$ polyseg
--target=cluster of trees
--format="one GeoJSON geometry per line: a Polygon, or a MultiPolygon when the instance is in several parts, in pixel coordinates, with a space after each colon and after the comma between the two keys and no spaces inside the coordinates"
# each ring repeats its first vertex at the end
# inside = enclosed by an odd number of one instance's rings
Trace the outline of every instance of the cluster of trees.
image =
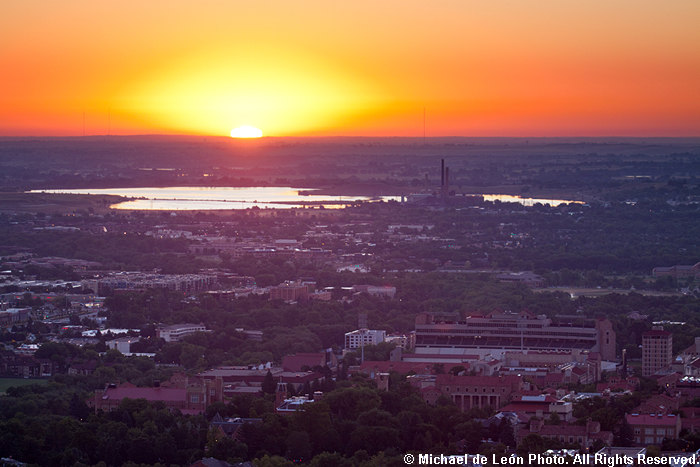
{"type": "Polygon", "coordinates": [[[69,384],[51,383],[47,386],[34,385],[8,389],[0,405],[0,451],[5,456],[32,464],[51,466],[97,465],[123,465],[128,462],[139,464],[188,465],[203,456],[208,424],[203,416],[187,417],[168,409],[160,403],[150,404],[143,400],[124,400],[115,412],[95,414],[84,402],[85,394],[69,384]]]}
{"type": "Polygon", "coordinates": [[[238,396],[226,403],[217,403],[207,408],[206,416],[185,416],[167,409],[160,403],[149,404],[142,400],[124,400],[115,412],[94,414],[83,401],[88,393],[73,381],[54,382],[44,386],[34,385],[9,389],[0,406],[0,451],[21,461],[46,465],[92,465],[101,462],[111,465],[122,465],[127,462],[152,465],[156,463],[186,465],[205,455],[232,461],[256,459],[263,465],[273,459],[324,465],[333,460],[339,465],[399,465],[403,453],[410,451],[442,453],[476,452],[482,448],[482,439],[488,438],[501,443],[499,449],[515,445],[512,427],[504,422],[485,427],[475,419],[490,415],[487,411],[476,410],[463,414],[446,398],[436,406],[427,405],[410,385],[393,374],[391,390],[379,392],[370,381],[359,377],[340,383],[338,388],[325,393],[322,399],[306,406],[305,410],[286,416],[274,414],[273,395],[262,397],[238,396]],[[262,423],[244,425],[237,440],[223,437],[206,423],[217,413],[226,417],[262,417],[262,423]]]}
{"type": "MultiPolygon", "coordinates": [[[[153,270],[157,268],[166,273],[196,273],[204,264],[187,253],[188,240],[183,239],[157,239],[150,236],[135,234],[126,235],[122,232],[95,233],[79,231],[24,230],[10,224],[9,226],[0,226],[0,234],[3,238],[2,248],[9,252],[14,252],[18,249],[27,249],[39,256],[55,256],[99,262],[103,267],[119,270],[153,270]]],[[[55,278],[70,279],[77,278],[70,269],[64,267],[52,268],[45,268],[34,266],[29,266],[21,273],[25,275],[32,273],[38,274],[42,278],[51,279],[55,278]]]]}
{"type": "MultiPolygon", "coordinates": [[[[372,381],[357,375],[337,383],[337,387],[294,414],[280,415],[274,412],[274,396],[269,389],[264,397],[236,396],[229,401],[211,404],[202,416],[185,416],[158,403],[125,399],[116,411],[94,413],[84,402],[91,392],[86,389],[92,384],[86,377],[60,378],[46,385],[34,385],[9,388],[0,405],[0,452],[21,461],[46,465],[134,465],[186,465],[204,456],[235,462],[251,460],[258,466],[303,464],[313,466],[363,466],[404,465],[402,457],[406,452],[460,455],[464,453],[501,454],[516,448],[514,427],[505,419],[489,418],[494,413],[489,409],[475,409],[462,413],[449,398],[441,397],[434,407],[425,403],[415,388],[404,377],[391,373],[389,391],[378,391],[372,381]],[[244,424],[235,439],[225,436],[209,423],[217,414],[223,417],[261,418],[261,422],[244,424]]],[[[600,421],[601,429],[615,432],[615,445],[630,445],[633,437],[623,415],[658,390],[653,381],[644,379],[639,389],[632,394],[609,399],[593,398],[574,403],[574,417],[582,424],[589,420],[600,421]]],[[[575,447],[529,433],[517,448],[519,455],[575,447]]],[[[664,448],[694,450],[700,448],[700,436],[683,432],[681,440],[667,443],[664,448]]],[[[544,423],[559,424],[558,417],[552,416],[544,423]]]]}

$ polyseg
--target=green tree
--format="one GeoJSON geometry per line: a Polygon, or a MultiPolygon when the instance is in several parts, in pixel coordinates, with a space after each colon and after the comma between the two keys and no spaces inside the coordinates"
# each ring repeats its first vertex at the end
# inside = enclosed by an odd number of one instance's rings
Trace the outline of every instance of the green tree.
{"type": "Polygon", "coordinates": [[[276,385],[273,377],[269,369],[266,374],[262,383],[262,391],[267,394],[274,394],[276,391],[276,385]]]}
{"type": "Polygon", "coordinates": [[[517,447],[516,451],[519,456],[525,456],[531,453],[535,454],[542,453],[547,449],[547,444],[548,444],[544,438],[534,433],[530,433],[524,437],[521,443],[517,447]]]}
{"type": "Polygon", "coordinates": [[[333,414],[348,420],[356,420],[359,415],[363,413],[379,407],[381,403],[381,399],[375,390],[365,387],[358,388],[352,387],[347,388],[341,388],[331,392],[324,397],[324,401],[328,404],[333,414]]]}
{"type": "Polygon", "coordinates": [[[308,432],[304,431],[292,431],[287,437],[285,442],[286,448],[286,457],[293,460],[296,463],[306,462],[311,458],[312,452],[312,447],[308,432]]]}

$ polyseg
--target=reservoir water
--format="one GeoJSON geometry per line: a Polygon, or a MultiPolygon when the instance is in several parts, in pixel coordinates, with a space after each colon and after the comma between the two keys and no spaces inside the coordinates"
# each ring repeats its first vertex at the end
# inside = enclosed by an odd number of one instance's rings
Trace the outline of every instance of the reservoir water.
{"type": "MultiPolygon", "coordinates": [[[[221,210],[257,208],[263,209],[267,208],[284,209],[318,206],[322,206],[327,209],[340,208],[357,202],[400,201],[401,196],[380,196],[376,197],[360,196],[346,196],[314,194],[315,189],[286,187],[152,187],[130,188],[36,190],[32,192],[108,195],[116,195],[134,199],[114,204],[110,208],[125,210],[163,210],[167,211],[188,210],[221,210]]],[[[510,195],[496,194],[478,194],[469,196],[482,196],[485,201],[517,202],[528,207],[538,203],[554,206],[571,203],[582,204],[582,201],[551,199],[525,198],[510,195]]]]}
{"type": "Polygon", "coordinates": [[[116,195],[135,199],[111,205],[112,209],[133,210],[227,210],[232,209],[263,208],[287,209],[308,206],[322,206],[326,208],[340,208],[355,202],[385,201],[394,200],[400,201],[400,197],[394,196],[371,197],[363,196],[345,196],[313,194],[313,189],[287,187],[144,187],[140,188],[71,189],[51,190],[33,190],[32,192],[108,195],[116,195]]]}
{"type": "Polygon", "coordinates": [[[475,196],[483,196],[484,200],[487,201],[513,202],[521,204],[525,206],[532,206],[538,203],[545,205],[556,206],[563,204],[575,203],[576,204],[585,204],[581,201],[565,200],[555,199],[523,198],[519,196],[496,194],[483,194],[475,196]]]}

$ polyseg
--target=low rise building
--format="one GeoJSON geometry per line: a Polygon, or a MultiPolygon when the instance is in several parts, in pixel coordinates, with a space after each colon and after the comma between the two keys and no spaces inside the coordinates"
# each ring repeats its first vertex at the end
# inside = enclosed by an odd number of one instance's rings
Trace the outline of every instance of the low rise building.
{"type": "Polygon", "coordinates": [[[32,355],[24,355],[9,353],[0,355],[0,375],[5,376],[19,378],[48,378],[59,372],[59,364],[49,359],[41,359],[37,358],[32,355]]]}
{"type": "Polygon", "coordinates": [[[700,262],[693,265],[677,265],[666,267],[654,267],[651,274],[655,277],[661,277],[668,276],[676,279],[685,278],[695,278],[700,277],[700,262]]]}
{"type": "Polygon", "coordinates": [[[500,410],[503,412],[512,412],[525,417],[522,418],[528,418],[533,417],[544,418],[551,417],[554,413],[561,421],[568,422],[573,421],[573,405],[571,402],[560,400],[550,395],[541,394],[543,395],[528,395],[516,396],[505,406],[500,410]]]}
{"type": "Polygon", "coordinates": [[[396,287],[390,286],[361,285],[352,285],[353,292],[366,293],[370,295],[383,297],[390,298],[394,297],[396,293],[396,287]]]}
{"type": "Polygon", "coordinates": [[[269,288],[270,296],[270,300],[299,301],[303,301],[308,299],[309,293],[309,286],[298,281],[287,281],[276,286],[269,288]]]}
{"type": "Polygon", "coordinates": [[[524,271],[522,272],[509,272],[496,275],[496,279],[504,283],[514,283],[523,284],[532,287],[541,287],[545,285],[545,281],[543,277],[530,271],[524,271]]]}
{"type": "Polygon", "coordinates": [[[105,411],[111,411],[116,409],[124,399],[144,399],[149,402],[160,402],[169,408],[178,410],[186,414],[196,414],[203,413],[210,402],[209,392],[201,387],[194,386],[186,388],[156,387],[137,387],[128,383],[120,385],[110,384],[104,389],[95,391],[95,395],[90,404],[96,412],[100,410],[105,411]]]}
{"type": "MultiPolygon", "coordinates": [[[[467,411],[473,408],[500,408],[509,403],[513,394],[523,389],[523,381],[521,377],[517,376],[456,376],[449,374],[440,374],[435,376],[434,385],[438,395],[449,397],[461,411],[467,411]]],[[[430,403],[435,403],[436,400],[425,400],[430,403]]]]}
{"type": "Polygon", "coordinates": [[[360,366],[350,368],[350,372],[357,372],[367,374],[371,379],[375,379],[378,374],[395,372],[401,375],[406,375],[410,373],[422,375],[431,375],[435,373],[435,369],[434,365],[425,363],[415,363],[400,361],[363,361],[360,366]]]}
{"type": "Polygon", "coordinates": [[[112,293],[116,291],[123,290],[165,289],[189,293],[199,292],[209,290],[214,288],[217,282],[217,276],[208,274],[152,274],[132,272],[123,272],[108,275],[102,278],[83,281],[84,288],[93,290],[96,294],[101,295],[112,293]]]}
{"type": "Polygon", "coordinates": [[[411,332],[406,334],[391,334],[386,336],[385,339],[386,342],[393,343],[398,347],[400,347],[404,350],[412,350],[415,346],[415,332],[411,332]]]}
{"type": "Polygon", "coordinates": [[[681,422],[681,429],[686,430],[692,432],[700,432],[700,407],[682,407],[679,409],[682,413],[681,422]]]}
{"type": "Polygon", "coordinates": [[[285,398],[280,404],[276,406],[275,411],[277,413],[283,415],[291,414],[292,413],[303,410],[307,405],[315,402],[314,399],[311,399],[306,396],[295,396],[293,397],[285,398]]]}
{"type": "Polygon", "coordinates": [[[700,397],[700,377],[682,376],[676,383],[674,389],[679,394],[682,401],[685,401],[700,397]]]}
{"type": "Polygon", "coordinates": [[[131,346],[132,344],[140,341],[140,337],[130,337],[122,337],[106,341],[105,343],[108,348],[117,350],[123,354],[131,354],[131,346]]]}
{"type": "Polygon", "coordinates": [[[229,396],[238,393],[256,394],[262,392],[262,385],[269,371],[276,383],[283,383],[292,387],[297,391],[303,389],[306,384],[310,385],[315,382],[322,383],[325,379],[324,375],[313,371],[287,371],[279,367],[271,367],[267,368],[263,366],[251,368],[245,367],[219,367],[199,373],[197,377],[204,381],[216,381],[221,386],[224,395],[229,396]]]}
{"type": "Polygon", "coordinates": [[[0,327],[11,327],[15,325],[23,324],[28,321],[31,313],[31,308],[9,308],[0,312],[0,327]]]}
{"type": "Polygon", "coordinates": [[[516,437],[518,445],[527,434],[533,433],[545,438],[556,440],[569,445],[574,444],[585,450],[590,449],[596,440],[600,440],[606,445],[611,445],[613,442],[613,433],[609,431],[601,431],[600,423],[595,421],[589,421],[584,425],[575,425],[564,423],[556,425],[551,425],[545,424],[541,418],[533,418],[530,422],[528,430],[518,430],[516,437]]]}
{"type": "Polygon", "coordinates": [[[208,332],[206,328],[203,324],[177,324],[158,328],[155,335],[159,338],[163,338],[167,342],[176,342],[181,340],[184,336],[198,332],[208,332]]]}
{"type": "Polygon", "coordinates": [[[670,413],[674,413],[679,409],[680,403],[680,398],[670,396],[666,394],[655,394],[643,402],[633,410],[635,413],[644,414],[654,414],[658,415],[660,414],[665,415],[670,413]]]}
{"type": "Polygon", "coordinates": [[[639,446],[654,445],[661,445],[665,439],[677,439],[681,429],[681,417],[673,414],[642,414],[635,413],[626,415],[626,420],[632,429],[634,436],[634,443],[639,446]]]}
{"type": "Polygon", "coordinates": [[[298,353],[284,356],[282,362],[282,368],[286,371],[294,372],[307,371],[319,366],[333,368],[337,367],[337,357],[330,351],[323,351],[325,352],[311,353],[298,353]]]}
{"type": "Polygon", "coordinates": [[[345,349],[357,349],[363,346],[376,345],[386,340],[386,331],[382,330],[360,329],[345,333],[345,349]]]}

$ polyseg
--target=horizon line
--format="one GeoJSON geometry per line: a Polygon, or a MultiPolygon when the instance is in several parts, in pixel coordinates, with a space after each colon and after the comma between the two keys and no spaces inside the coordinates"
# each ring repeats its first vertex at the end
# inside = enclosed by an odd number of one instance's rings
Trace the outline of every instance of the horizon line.
{"type": "Polygon", "coordinates": [[[141,137],[163,137],[215,138],[236,141],[257,141],[279,139],[397,139],[431,140],[442,139],[492,139],[496,138],[523,139],[570,139],[575,138],[594,139],[642,139],[646,138],[661,139],[700,139],[700,133],[693,135],[663,135],[653,134],[641,136],[637,135],[508,135],[494,135],[488,136],[472,135],[468,136],[462,135],[428,136],[386,135],[379,136],[375,135],[301,135],[265,136],[254,138],[233,138],[227,135],[186,133],[134,133],[132,134],[97,134],[75,135],[38,135],[34,134],[22,135],[0,135],[0,139],[21,139],[25,138],[40,139],[80,139],[107,138],[111,139],[141,137]]]}

